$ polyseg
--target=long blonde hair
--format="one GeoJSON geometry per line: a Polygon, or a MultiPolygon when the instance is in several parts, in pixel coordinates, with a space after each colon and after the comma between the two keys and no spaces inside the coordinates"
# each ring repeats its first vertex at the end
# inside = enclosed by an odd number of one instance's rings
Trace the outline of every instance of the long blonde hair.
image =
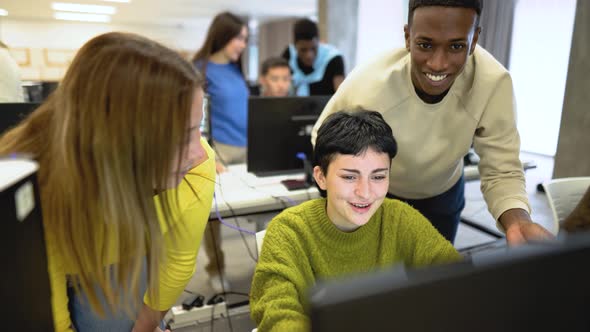
{"type": "MultiPolygon", "coordinates": [[[[141,266],[147,255],[148,288],[157,299],[158,265],[163,244],[153,193],[165,188],[170,173],[179,170],[180,166],[171,164],[176,154],[183,155],[192,102],[196,89],[203,87],[203,78],[191,65],[175,52],[153,41],[137,35],[122,33],[107,33],[91,39],[78,52],[61,83],[49,99],[19,125],[0,137],[0,154],[18,152],[32,154],[40,164],[39,175],[41,191],[41,202],[46,233],[50,234],[64,262],[76,270],[75,283],[86,295],[95,312],[104,314],[95,285],[103,293],[111,310],[137,296],[141,266]],[[106,264],[114,254],[117,263],[113,273],[106,264]],[[120,289],[132,291],[121,293],[120,289]],[[111,285],[114,280],[118,286],[111,285]]],[[[167,191],[158,195],[165,221],[170,219],[172,208],[167,197],[167,191]]]]}

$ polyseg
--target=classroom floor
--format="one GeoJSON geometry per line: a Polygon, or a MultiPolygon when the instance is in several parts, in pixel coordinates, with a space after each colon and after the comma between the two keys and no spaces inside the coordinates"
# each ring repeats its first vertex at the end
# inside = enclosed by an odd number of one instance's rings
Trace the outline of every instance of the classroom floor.
{"type": "MultiPolygon", "coordinates": [[[[222,227],[222,245],[226,258],[226,275],[232,287],[233,292],[244,294],[248,294],[257,256],[255,239],[253,235],[243,233],[243,237],[236,231],[227,227],[222,227]]],[[[538,167],[526,171],[527,191],[533,211],[533,217],[535,221],[552,217],[550,209],[544,194],[537,191],[537,184],[551,179],[553,167],[553,158],[529,153],[521,153],[521,160],[534,160],[538,167]]],[[[214,327],[207,323],[173,330],[182,332],[195,331],[232,331],[237,332],[250,331],[256,326],[249,318],[247,307],[242,312],[234,315],[230,313],[231,322],[224,318],[215,320],[214,327]]],[[[455,243],[455,247],[459,250],[464,250],[495,241],[497,238],[465,224],[460,223],[455,243]]],[[[215,293],[208,283],[204,267],[208,260],[203,250],[199,250],[195,274],[187,287],[188,291],[202,294],[208,299],[215,293]]],[[[268,214],[236,218],[239,227],[255,232],[256,217],[268,223],[274,214],[268,214]]],[[[465,190],[466,199],[482,199],[478,181],[468,181],[465,190]]],[[[237,303],[248,300],[245,295],[232,294],[227,297],[227,303],[237,303]]],[[[185,292],[179,300],[178,305],[191,294],[185,292]]],[[[225,221],[236,225],[236,220],[230,218],[225,221]]],[[[478,213],[487,213],[486,208],[478,213]]]]}

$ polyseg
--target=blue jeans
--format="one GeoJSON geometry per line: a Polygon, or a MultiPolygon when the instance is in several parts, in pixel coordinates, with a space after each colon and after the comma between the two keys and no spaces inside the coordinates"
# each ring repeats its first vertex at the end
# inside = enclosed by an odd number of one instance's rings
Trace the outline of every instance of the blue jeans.
{"type": "Polygon", "coordinates": [[[465,205],[464,188],[464,177],[462,175],[454,186],[445,192],[434,197],[422,199],[405,199],[388,193],[387,197],[398,199],[407,203],[412,206],[423,214],[439,232],[443,236],[453,244],[460,219],[460,215],[465,205]]]}
{"type": "MultiPolygon", "coordinates": [[[[107,305],[107,302],[104,296],[97,287],[95,288],[99,296],[99,300],[106,313],[105,317],[101,317],[93,311],[84,293],[76,293],[73,286],[68,287],[69,308],[71,321],[76,331],[84,332],[89,331],[93,332],[98,331],[126,332],[131,331],[134,325],[137,314],[143,304],[143,296],[147,288],[147,274],[146,267],[147,265],[144,261],[140,276],[138,297],[136,304],[130,303],[120,305],[120,308],[124,308],[129,307],[134,315],[128,316],[124,309],[119,312],[112,312],[107,305]]],[[[122,289],[121,292],[127,291],[122,289]]]]}

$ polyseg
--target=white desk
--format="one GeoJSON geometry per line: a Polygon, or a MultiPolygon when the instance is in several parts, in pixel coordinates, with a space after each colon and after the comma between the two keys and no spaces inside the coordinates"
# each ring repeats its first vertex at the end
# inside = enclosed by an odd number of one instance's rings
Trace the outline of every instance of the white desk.
{"type": "MultiPolygon", "coordinates": [[[[480,189],[480,181],[469,181],[465,183],[465,198],[466,202],[465,207],[461,214],[461,219],[468,222],[469,225],[476,226],[480,229],[499,236],[505,236],[497,228],[495,220],[488,210],[484,199],[480,189]]],[[[533,210],[531,216],[532,220],[550,231],[554,228],[554,223],[552,215],[543,212],[546,210],[532,208],[533,210]]],[[[534,198],[531,193],[528,193],[530,203],[534,198]]]]}
{"type": "Polygon", "coordinates": [[[307,200],[320,197],[319,192],[315,186],[305,189],[290,191],[279,181],[287,179],[304,179],[303,173],[266,177],[257,177],[253,174],[246,172],[246,164],[230,165],[227,172],[218,175],[216,179],[215,194],[216,197],[210,212],[210,219],[217,219],[217,214],[215,205],[217,202],[217,208],[221,217],[239,216],[276,211],[279,211],[307,200]]]}
{"type": "MultiPolygon", "coordinates": [[[[216,198],[210,211],[210,219],[218,219],[215,204],[216,204],[221,217],[242,216],[268,212],[279,211],[307,200],[320,197],[319,192],[315,186],[305,189],[290,191],[279,181],[287,179],[303,179],[303,173],[266,177],[257,177],[253,174],[247,172],[245,164],[228,166],[228,171],[217,176],[215,191],[216,198]]],[[[460,216],[472,225],[497,236],[504,236],[496,227],[496,222],[488,211],[487,206],[479,189],[480,181],[467,181],[465,185],[465,193],[466,205],[460,216]]],[[[552,229],[553,221],[542,215],[537,216],[533,210],[532,219],[548,229],[552,229]]],[[[534,162],[530,162],[527,168],[534,167],[534,162]]]]}

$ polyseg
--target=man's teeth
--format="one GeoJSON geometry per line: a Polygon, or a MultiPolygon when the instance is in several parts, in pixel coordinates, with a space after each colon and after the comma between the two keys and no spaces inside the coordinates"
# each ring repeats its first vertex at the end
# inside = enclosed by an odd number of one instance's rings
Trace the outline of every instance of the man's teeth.
{"type": "Polygon", "coordinates": [[[446,74],[442,75],[436,75],[428,73],[425,74],[430,80],[435,81],[440,81],[446,78],[447,76],[446,74]]]}
{"type": "Polygon", "coordinates": [[[365,208],[369,206],[369,204],[360,204],[350,203],[354,206],[360,208],[365,208]]]}

